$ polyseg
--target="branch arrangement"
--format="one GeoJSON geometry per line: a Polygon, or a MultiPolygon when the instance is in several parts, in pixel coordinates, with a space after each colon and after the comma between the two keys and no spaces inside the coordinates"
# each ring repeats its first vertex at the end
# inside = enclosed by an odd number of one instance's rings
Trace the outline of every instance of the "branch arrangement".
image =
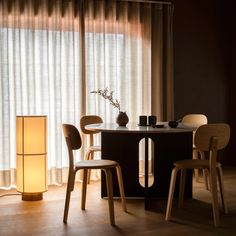
{"type": "Polygon", "coordinates": [[[117,99],[114,99],[113,96],[114,91],[109,92],[108,88],[103,89],[105,90],[98,89],[97,91],[91,91],[91,93],[97,94],[101,96],[105,99],[109,101],[111,105],[119,110],[120,113],[120,104],[117,99]]]}

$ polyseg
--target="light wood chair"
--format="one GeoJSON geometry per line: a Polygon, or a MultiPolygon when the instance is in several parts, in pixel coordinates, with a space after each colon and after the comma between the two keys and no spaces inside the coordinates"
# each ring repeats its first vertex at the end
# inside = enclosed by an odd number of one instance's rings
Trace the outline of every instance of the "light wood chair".
{"type": "Polygon", "coordinates": [[[224,213],[227,215],[228,211],[224,195],[224,190],[222,169],[220,163],[216,161],[217,155],[217,151],[224,148],[228,144],[230,136],[230,129],[229,124],[219,123],[217,124],[208,124],[200,126],[197,130],[195,134],[195,144],[198,149],[202,151],[207,151],[209,154],[209,160],[200,160],[195,159],[181,160],[174,163],[174,167],[172,171],[169,192],[168,200],[167,205],[166,215],[165,219],[168,220],[170,219],[175,186],[176,178],[177,174],[180,169],[181,173],[180,177],[179,200],[178,204],[179,208],[183,208],[183,202],[185,183],[186,169],[203,169],[208,171],[209,176],[210,188],[212,199],[213,212],[214,220],[214,225],[219,227],[219,210],[217,190],[217,177],[218,179],[221,197],[224,213]]]}
{"type": "MultiPolygon", "coordinates": [[[[196,128],[196,129],[202,125],[209,123],[207,117],[203,114],[186,114],[182,119],[182,124],[187,125],[189,125],[196,128]]],[[[193,144],[193,159],[197,159],[200,157],[201,160],[205,160],[205,154],[199,150],[197,150],[194,144],[193,144]]],[[[206,172],[204,170],[203,172],[203,176],[205,183],[206,189],[209,189],[208,181],[206,172]]],[[[199,182],[199,170],[195,169],[194,172],[194,176],[196,181],[199,182]]],[[[193,143],[194,143],[194,138],[196,130],[193,133],[193,143]]]]}
{"type": "Polygon", "coordinates": [[[123,210],[126,211],[126,203],[123,184],[121,168],[117,162],[110,160],[84,160],[74,163],[73,151],[81,148],[82,143],[80,134],[78,130],[75,126],[68,124],[63,124],[63,131],[67,146],[68,150],[69,160],[69,174],[68,179],[66,196],[63,222],[67,224],[69,205],[71,193],[74,189],[75,177],[77,171],[82,170],[84,171],[83,178],[82,188],[82,192],[81,209],[84,210],[85,208],[86,195],[87,185],[87,174],[88,170],[95,169],[100,169],[105,172],[107,189],[108,197],[109,208],[110,220],[111,225],[115,225],[114,208],[113,195],[113,191],[112,176],[111,169],[115,168],[116,170],[118,182],[122,204],[123,210]]]}
{"type": "MultiPolygon", "coordinates": [[[[90,130],[86,129],[86,125],[98,123],[103,123],[103,121],[101,117],[100,116],[92,115],[84,115],[86,116],[82,116],[80,120],[80,126],[82,133],[86,134],[84,135],[89,135],[89,144],[86,151],[85,160],[93,160],[94,158],[94,153],[97,152],[101,152],[101,146],[99,145],[94,145],[94,135],[100,132],[101,131],[90,130]]],[[[91,172],[89,169],[88,174],[88,183],[90,183],[90,180],[91,172]]]]}

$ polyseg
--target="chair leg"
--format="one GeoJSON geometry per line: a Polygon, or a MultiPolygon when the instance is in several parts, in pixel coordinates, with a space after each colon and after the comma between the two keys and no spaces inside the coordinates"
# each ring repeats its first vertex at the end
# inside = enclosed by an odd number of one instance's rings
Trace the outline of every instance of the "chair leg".
{"type": "Polygon", "coordinates": [[[89,160],[90,159],[90,155],[91,151],[89,149],[86,153],[85,158],[85,160],[89,160]]]}
{"type": "Polygon", "coordinates": [[[126,203],[125,195],[124,190],[123,181],[121,169],[119,165],[115,167],[117,168],[116,169],[118,181],[120,193],[122,203],[122,207],[125,212],[127,212],[126,203]]]}
{"type": "MultiPolygon", "coordinates": [[[[88,150],[85,157],[85,160],[92,160],[93,159],[92,155],[93,151],[88,150]]],[[[90,181],[91,171],[89,168],[87,178],[87,183],[90,184],[90,181]]]]}
{"type": "Polygon", "coordinates": [[[81,205],[81,209],[84,210],[85,210],[86,197],[87,185],[87,175],[88,171],[89,170],[85,169],[83,171],[83,177],[82,190],[82,194],[81,205]]]}
{"type": "Polygon", "coordinates": [[[106,177],[107,191],[108,197],[109,211],[110,219],[110,223],[111,225],[115,225],[114,209],[113,194],[113,192],[112,177],[111,170],[109,169],[104,169],[104,170],[106,177]]]}
{"type": "Polygon", "coordinates": [[[178,207],[180,208],[184,207],[183,206],[184,193],[185,187],[186,171],[186,169],[181,169],[180,181],[179,194],[178,207]]]}
{"type": "MultiPolygon", "coordinates": [[[[198,182],[199,182],[199,170],[198,169],[194,169],[194,173],[195,181],[198,182]]],[[[198,159],[198,150],[194,149],[196,150],[193,150],[193,154],[191,155],[193,155],[193,159],[198,159]]]]}
{"type": "Polygon", "coordinates": [[[215,227],[218,227],[220,223],[219,218],[219,207],[218,203],[217,188],[216,173],[216,169],[210,171],[211,173],[209,177],[210,181],[210,186],[212,198],[213,215],[214,219],[214,223],[215,227]]]}
{"type": "Polygon", "coordinates": [[[222,203],[223,209],[225,214],[229,213],[228,212],[227,204],[225,200],[224,192],[224,188],[223,177],[222,169],[220,166],[218,169],[217,167],[217,172],[219,184],[220,191],[222,203]]]}
{"type": "Polygon", "coordinates": [[[169,220],[171,213],[173,199],[175,186],[176,179],[177,173],[179,169],[176,166],[172,171],[170,184],[168,198],[167,207],[165,219],[167,221],[169,220]]]}
{"type": "Polygon", "coordinates": [[[194,169],[194,174],[195,180],[196,182],[200,182],[199,179],[199,170],[198,169],[194,169]]]}
{"type": "MultiPolygon", "coordinates": [[[[88,172],[88,178],[87,179],[89,185],[90,183],[91,175],[91,171],[93,170],[89,169],[88,172]]],[[[94,158],[94,151],[90,151],[89,160],[93,160],[94,158]]]]}
{"type": "Polygon", "coordinates": [[[69,207],[71,192],[73,191],[74,187],[74,180],[75,178],[74,173],[72,176],[69,172],[69,176],[67,186],[66,196],[64,210],[63,222],[66,224],[67,222],[69,207]]]}
{"type": "Polygon", "coordinates": [[[208,180],[208,173],[204,168],[203,172],[203,176],[205,184],[205,186],[206,190],[210,190],[208,180]]]}
{"type": "MultiPolygon", "coordinates": [[[[208,173],[206,169],[201,170],[203,171],[203,176],[205,184],[206,191],[207,190],[209,190],[208,177],[208,173]]],[[[205,153],[203,151],[199,151],[200,157],[201,160],[205,160],[205,153]]]]}

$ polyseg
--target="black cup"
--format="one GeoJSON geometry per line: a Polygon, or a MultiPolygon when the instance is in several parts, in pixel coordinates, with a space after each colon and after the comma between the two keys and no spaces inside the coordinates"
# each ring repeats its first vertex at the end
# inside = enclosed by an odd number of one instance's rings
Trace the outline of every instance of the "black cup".
{"type": "Polygon", "coordinates": [[[152,115],[150,116],[148,116],[148,125],[153,126],[151,125],[156,125],[157,120],[156,116],[152,115]]]}
{"type": "Polygon", "coordinates": [[[146,126],[147,124],[147,116],[145,116],[141,115],[140,117],[139,115],[139,125],[142,126],[146,126]]]}
{"type": "Polygon", "coordinates": [[[176,128],[178,125],[179,124],[178,121],[169,121],[168,123],[169,127],[174,128],[176,128]]]}

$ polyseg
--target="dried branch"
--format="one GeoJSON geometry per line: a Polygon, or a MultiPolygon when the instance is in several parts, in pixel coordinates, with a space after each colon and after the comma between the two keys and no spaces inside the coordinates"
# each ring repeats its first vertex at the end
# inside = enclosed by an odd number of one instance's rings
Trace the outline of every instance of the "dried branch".
{"type": "Polygon", "coordinates": [[[108,88],[103,89],[105,90],[98,89],[97,91],[91,91],[91,93],[97,94],[103,97],[104,99],[109,100],[110,104],[119,110],[120,113],[120,104],[117,99],[114,99],[113,95],[114,91],[109,92],[108,88]]]}

